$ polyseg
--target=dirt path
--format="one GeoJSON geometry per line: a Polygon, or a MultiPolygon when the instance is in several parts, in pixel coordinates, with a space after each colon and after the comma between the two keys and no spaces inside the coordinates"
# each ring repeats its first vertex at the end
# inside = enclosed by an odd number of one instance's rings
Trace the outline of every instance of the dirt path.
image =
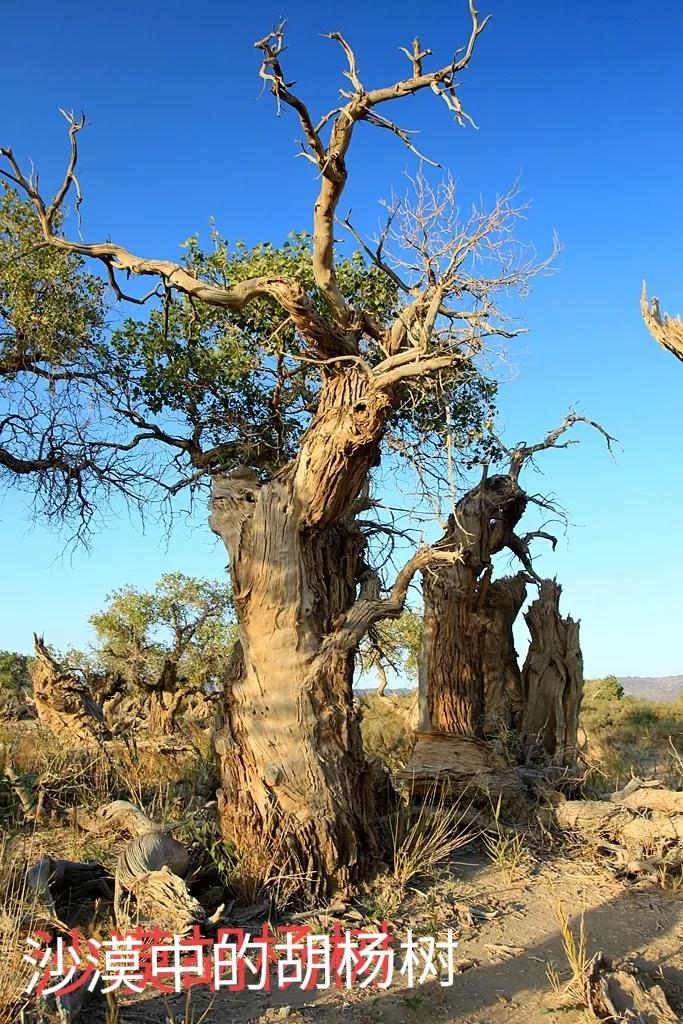
{"type": "MultiPolygon", "coordinates": [[[[576,924],[583,910],[589,955],[600,950],[609,958],[634,958],[661,982],[674,1009],[683,1015],[683,893],[673,894],[654,887],[624,884],[590,862],[552,859],[537,865],[519,881],[513,883],[481,856],[469,857],[467,863],[454,864],[451,878],[412,898],[409,914],[394,922],[394,932],[401,937],[410,926],[416,935],[436,934],[442,938],[449,927],[455,930],[462,970],[451,987],[442,987],[434,981],[417,988],[407,989],[401,978],[384,991],[360,990],[302,993],[294,989],[278,993],[221,993],[212,998],[206,991],[194,989],[191,1013],[186,1017],[182,999],[149,998],[120,1006],[120,1023],[177,1021],[198,1024],[206,1010],[203,1024],[267,1024],[284,1019],[293,1024],[407,1024],[429,1021],[463,1024],[577,1024],[586,1020],[581,1008],[567,1008],[548,983],[546,964],[555,963],[562,979],[568,975],[554,907],[558,901],[576,924]],[[466,921],[464,907],[475,908],[476,922],[466,921]]],[[[343,927],[358,927],[358,922],[345,922],[343,927]]]]}

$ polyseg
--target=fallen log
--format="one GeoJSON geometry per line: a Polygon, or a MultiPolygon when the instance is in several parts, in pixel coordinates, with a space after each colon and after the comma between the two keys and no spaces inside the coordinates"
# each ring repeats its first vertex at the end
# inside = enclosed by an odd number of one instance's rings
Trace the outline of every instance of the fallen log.
{"type": "Polygon", "coordinates": [[[606,800],[558,800],[553,806],[553,820],[559,827],[578,834],[589,841],[597,840],[616,856],[617,863],[629,866],[637,874],[636,865],[640,865],[639,870],[654,870],[659,863],[674,866],[681,861],[683,846],[683,814],[678,810],[682,805],[683,793],[647,785],[622,791],[606,800]]]}
{"type": "Polygon", "coordinates": [[[76,862],[45,856],[28,869],[26,876],[27,889],[43,902],[53,916],[61,922],[64,918],[66,909],[81,901],[99,898],[111,899],[113,894],[113,878],[101,864],[76,862]]]}
{"type": "Polygon", "coordinates": [[[126,844],[118,859],[115,875],[114,911],[118,927],[127,929],[137,924],[150,923],[177,934],[184,934],[194,925],[206,920],[206,911],[190,893],[183,879],[189,871],[190,859],[186,846],[163,832],[156,831],[144,833],[126,844]]]}
{"type": "Polygon", "coordinates": [[[100,807],[93,813],[83,808],[77,808],[74,813],[74,820],[77,825],[89,832],[96,835],[105,835],[113,830],[117,830],[128,834],[134,837],[150,832],[158,832],[163,830],[164,826],[155,823],[137,807],[129,801],[117,800],[100,807]]]}

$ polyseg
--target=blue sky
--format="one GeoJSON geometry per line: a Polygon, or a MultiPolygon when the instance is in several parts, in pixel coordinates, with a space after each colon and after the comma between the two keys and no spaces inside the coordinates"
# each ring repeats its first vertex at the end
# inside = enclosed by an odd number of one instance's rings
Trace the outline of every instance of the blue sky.
{"type": "MultiPolygon", "coordinates": [[[[556,275],[537,280],[523,310],[529,333],[512,345],[512,379],[501,395],[501,417],[507,440],[535,440],[576,404],[620,439],[624,450],[613,463],[597,437],[582,431],[582,445],[543,457],[537,490],[552,490],[569,512],[571,525],[556,554],[539,557],[538,569],[561,578],[565,610],[580,618],[587,675],[681,673],[679,592],[683,559],[678,529],[683,491],[680,444],[683,367],[651,341],[639,317],[638,302],[642,277],[670,310],[683,309],[680,254],[683,219],[680,53],[683,49],[683,6],[675,0],[658,3],[480,0],[481,11],[493,15],[460,92],[480,131],[458,128],[432,94],[405,103],[397,116],[403,125],[420,128],[420,147],[455,175],[465,196],[491,198],[518,179],[533,204],[521,234],[545,253],[556,228],[563,245],[556,275]]],[[[93,241],[110,235],[140,254],[176,257],[178,243],[214,219],[228,239],[281,241],[289,231],[309,228],[315,183],[310,165],[294,158],[297,128],[291,115],[277,119],[270,96],[261,97],[255,41],[284,13],[289,18],[287,70],[316,113],[333,105],[342,67],[338,52],[320,33],[339,29],[354,44],[366,83],[383,84],[406,71],[399,49],[417,34],[443,64],[465,37],[468,25],[465,0],[447,5],[428,0],[420,4],[302,2],[194,3],[32,3],[4,0],[2,22],[6,41],[0,73],[0,139],[39,167],[46,189],[64,168],[65,132],[57,107],[84,109],[91,125],[82,139],[83,235],[93,241]]],[[[61,560],[62,542],[41,527],[31,528],[23,499],[9,494],[0,506],[4,578],[0,619],[0,647],[28,651],[35,628],[60,648],[87,642],[86,618],[112,588],[128,582],[147,587],[166,569],[218,576],[227,558],[200,519],[180,519],[170,542],[152,528],[142,535],[124,515],[96,538],[92,551],[61,560]]],[[[353,208],[356,225],[372,232],[380,215],[377,203],[416,165],[397,140],[362,125],[350,160],[351,178],[344,206],[353,208]]]]}

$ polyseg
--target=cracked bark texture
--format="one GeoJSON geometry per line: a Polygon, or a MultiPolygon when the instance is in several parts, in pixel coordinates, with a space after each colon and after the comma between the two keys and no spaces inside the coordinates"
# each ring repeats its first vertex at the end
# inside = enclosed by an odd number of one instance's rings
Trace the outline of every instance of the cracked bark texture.
{"type": "Polygon", "coordinates": [[[317,414],[304,439],[299,457],[292,465],[263,485],[249,470],[214,479],[210,526],[222,538],[229,554],[240,640],[226,688],[229,694],[215,740],[220,776],[219,805],[224,834],[240,839],[256,831],[285,829],[294,868],[307,875],[313,888],[323,893],[331,881],[342,884],[359,874],[375,853],[372,777],[365,760],[352,693],[354,645],[344,641],[343,626],[356,601],[357,584],[365,566],[362,559],[364,539],[352,522],[351,508],[377,458],[377,445],[389,403],[368,397],[365,374],[329,375],[317,414]]]}
{"type": "Polygon", "coordinates": [[[530,754],[534,748],[545,757],[560,765],[573,765],[577,758],[579,714],[583,690],[583,662],[579,639],[579,623],[570,617],[562,618],[559,607],[561,588],[555,580],[543,580],[539,590],[539,595],[525,615],[531,639],[522,674],[525,709],[523,725],[525,744],[530,754]]]}
{"type": "MultiPolygon", "coordinates": [[[[526,507],[527,498],[512,475],[497,475],[486,478],[462,498],[451,518],[441,546],[462,550],[461,561],[423,572],[424,627],[419,676],[420,704],[420,729],[462,735],[482,735],[486,719],[487,631],[495,614],[493,605],[487,606],[487,595],[491,592],[491,555],[511,542],[515,527],[526,507]]],[[[488,658],[494,658],[496,654],[488,640],[488,658]]],[[[494,600],[502,600],[499,587],[494,593],[494,600]]]]}
{"type": "Polygon", "coordinates": [[[32,679],[36,709],[39,720],[59,741],[72,743],[76,740],[90,746],[112,738],[101,709],[82,680],[75,674],[62,668],[46,647],[42,639],[34,635],[35,658],[32,669],[32,679]]]}
{"type": "Polygon", "coordinates": [[[483,608],[484,621],[483,668],[484,692],[484,733],[490,734],[519,729],[522,723],[524,707],[521,672],[514,643],[513,626],[527,597],[526,574],[521,572],[513,576],[493,581],[488,588],[483,608]]]}
{"type": "Polygon", "coordinates": [[[683,362],[683,321],[680,316],[670,316],[666,313],[662,314],[658,298],[648,299],[646,287],[644,283],[641,298],[641,312],[646,326],[651,334],[660,345],[683,362]]]}

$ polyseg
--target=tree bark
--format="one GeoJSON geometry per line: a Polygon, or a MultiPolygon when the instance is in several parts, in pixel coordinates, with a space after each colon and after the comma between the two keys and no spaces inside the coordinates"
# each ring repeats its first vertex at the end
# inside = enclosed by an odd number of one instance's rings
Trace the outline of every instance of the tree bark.
{"type": "Polygon", "coordinates": [[[683,322],[680,316],[671,316],[661,313],[659,300],[655,297],[648,301],[646,286],[644,282],[641,297],[641,312],[645,323],[651,334],[660,345],[676,356],[679,360],[683,361],[683,322]]]}
{"type": "Polygon", "coordinates": [[[436,574],[425,573],[423,577],[424,625],[419,687],[424,696],[423,706],[425,713],[420,722],[421,729],[460,735],[481,735],[484,715],[484,618],[477,609],[476,581],[461,584],[468,571],[459,566],[441,568],[436,574]]]}
{"type": "Polygon", "coordinates": [[[490,583],[483,606],[484,626],[483,668],[485,717],[484,732],[489,734],[510,730],[516,731],[521,727],[524,708],[521,673],[514,644],[513,626],[527,595],[525,572],[514,576],[500,579],[490,583]]]}
{"type": "Polygon", "coordinates": [[[227,681],[225,702],[215,740],[220,780],[219,806],[223,833],[240,845],[264,830],[286,836],[290,867],[303,874],[309,887],[322,894],[359,876],[375,856],[372,776],[365,759],[352,692],[354,649],[334,639],[356,601],[357,585],[366,568],[362,558],[364,539],[352,520],[351,509],[378,454],[377,443],[386,419],[387,399],[367,394],[367,377],[354,371],[326,380],[318,411],[296,461],[263,486],[249,470],[214,479],[211,527],[222,538],[229,553],[240,639],[227,681]]]}
{"type": "Polygon", "coordinates": [[[39,720],[59,741],[72,743],[76,740],[87,745],[92,745],[112,738],[106,723],[102,711],[82,681],[75,673],[63,670],[48,650],[42,639],[34,634],[35,658],[32,669],[32,679],[36,709],[39,720]]]}
{"type": "Polygon", "coordinates": [[[172,736],[176,729],[176,715],[182,700],[182,692],[159,689],[154,689],[150,691],[147,718],[147,728],[150,738],[172,736]]]}
{"type": "Polygon", "coordinates": [[[459,735],[483,735],[485,721],[486,635],[493,612],[486,604],[490,590],[491,556],[512,541],[514,530],[524,511],[527,498],[512,474],[487,477],[460,500],[440,546],[462,551],[462,561],[423,573],[424,626],[419,675],[420,703],[420,730],[439,731],[459,735]]]}
{"type": "Polygon", "coordinates": [[[579,623],[568,617],[562,618],[559,608],[561,588],[554,580],[543,580],[538,596],[525,615],[531,637],[531,641],[522,674],[525,708],[523,730],[527,749],[532,753],[534,745],[557,764],[573,765],[577,758],[579,713],[583,690],[583,663],[579,640],[579,623]]]}

